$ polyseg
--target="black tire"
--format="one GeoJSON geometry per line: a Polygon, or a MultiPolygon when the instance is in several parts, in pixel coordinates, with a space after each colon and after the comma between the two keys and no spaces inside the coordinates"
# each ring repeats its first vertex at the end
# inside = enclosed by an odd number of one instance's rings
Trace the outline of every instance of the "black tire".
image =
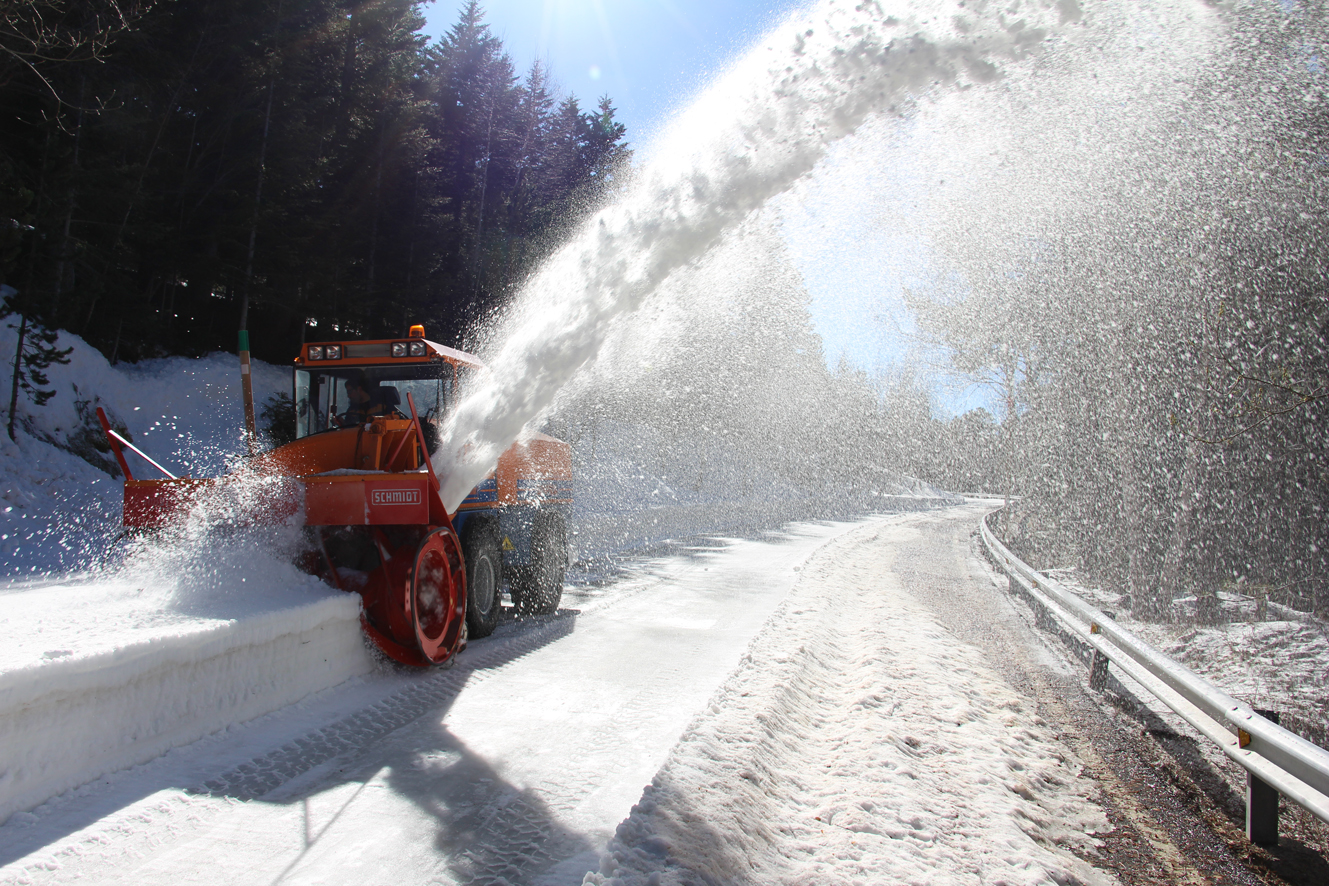
{"type": "Polygon", "coordinates": [[[502,607],[502,563],[498,540],[493,524],[486,520],[467,524],[462,542],[463,554],[465,559],[467,584],[466,621],[469,639],[483,638],[491,634],[499,623],[502,607]]]}
{"type": "Polygon", "coordinates": [[[535,515],[531,538],[532,544],[530,565],[514,571],[510,583],[513,601],[519,613],[527,615],[549,614],[557,611],[562,593],[568,556],[565,525],[561,514],[551,511],[540,511],[535,515]]]}

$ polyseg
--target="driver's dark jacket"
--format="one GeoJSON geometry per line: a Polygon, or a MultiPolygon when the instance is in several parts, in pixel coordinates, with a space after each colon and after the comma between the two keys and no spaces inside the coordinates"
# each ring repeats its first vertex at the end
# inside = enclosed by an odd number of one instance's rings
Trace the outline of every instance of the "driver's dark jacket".
{"type": "Polygon", "coordinates": [[[370,399],[363,404],[350,406],[345,412],[338,416],[339,421],[343,427],[358,424],[366,423],[377,417],[392,415],[393,409],[374,399],[370,399]]]}

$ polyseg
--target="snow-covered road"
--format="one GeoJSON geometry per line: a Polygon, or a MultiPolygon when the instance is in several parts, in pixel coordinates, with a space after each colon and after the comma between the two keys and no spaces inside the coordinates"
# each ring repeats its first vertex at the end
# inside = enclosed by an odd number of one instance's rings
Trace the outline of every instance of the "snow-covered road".
{"type": "Polygon", "coordinates": [[[722,882],[1114,882],[1092,864],[1097,833],[1111,827],[1074,753],[977,649],[955,637],[934,602],[920,602],[900,578],[910,572],[944,573],[980,594],[1000,594],[969,552],[968,537],[983,508],[972,506],[934,513],[882,516],[852,524],[799,525],[777,536],[679,551],[605,583],[573,589],[559,615],[540,622],[508,623],[486,641],[474,643],[451,671],[372,674],[64,795],[0,826],[0,883],[579,883],[583,882],[672,883],[700,874],[722,882]],[[903,542],[919,540],[921,527],[931,527],[938,542],[904,571],[895,562],[903,542]]]}
{"type": "Polygon", "coordinates": [[[737,664],[748,642],[792,587],[800,566],[825,541],[852,528],[847,523],[799,526],[775,539],[678,552],[604,586],[569,592],[563,613],[539,625],[512,623],[470,648],[451,671],[382,675],[357,681],[69,794],[0,827],[3,881],[65,882],[81,875],[97,882],[224,882],[261,868],[300,882],[347,882],[357,870],[363,880],[486,879],[486,875],[524,881],[568,857],[582,855],[560,868],[560,879],[578,883],[689,721],[737,664]]]}

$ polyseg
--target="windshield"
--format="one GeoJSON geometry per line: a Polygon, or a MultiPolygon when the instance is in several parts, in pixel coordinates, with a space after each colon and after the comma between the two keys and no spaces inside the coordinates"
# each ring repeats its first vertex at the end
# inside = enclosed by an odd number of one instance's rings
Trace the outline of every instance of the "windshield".
{"type": "Polygon", "coordinates": [[[295,369],[294,396],[297,438],[358,423],[371,415],[398,415],[409,418],[408,393],[413,400],[422,420],[436,422],[455,400],[455,371],[450,363],[409,366],[353,367],[324,370],[295,369]],[[369,392],[357,396],[348,391],[348,381],[355,387],[369,392]]]}

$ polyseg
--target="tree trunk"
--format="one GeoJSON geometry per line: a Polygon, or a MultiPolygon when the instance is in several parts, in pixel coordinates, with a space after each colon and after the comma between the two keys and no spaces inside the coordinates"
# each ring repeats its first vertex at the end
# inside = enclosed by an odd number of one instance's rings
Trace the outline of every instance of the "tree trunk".
{"type": "MultiPolygon", "coordinates": [[[[242,285],[240,313],[238,330],[247,331],[250,294],[256,245],[256,236],[260,213],[273,102],[274,98],[276,73],[270,77],[261,142],[253,212],[248,240],[245,272],[242,285]]],[[[283,5],[279,2],[277,10],[277,19],[273,35],[273,50],[275,55],[279,50],[278,39],[283,5]]]]}
{"type": "Polygon", "coordinates": [[[383,171],[386,149],[386,112],[381,112],[379,122],[378,159],[375,179],[374,196],[371,220],[371,229],[368,268],[366,287],[366,304],[372,306],[376,279],[376,259],[379,236],[379,224],[383,171]]]}
{"type": "Polygon", "coordinates": [[[275,78],[270,83],[261,144],[253,214],[248,239],[245,271],[242,286],[240,312],[238,330],[247,330],[250,293],[256,244],[256,236],[260,213],[267,147],[269,135],[275,78]]]}
{"type": "MultiPolygon", "coordinates": [[[[1199,496],[1202,464],[1203,429],[1202,424],[1209,413],[1210,403],[1209,353],[1206,349],[1208,338],[1205,305],[1201,302],[1199,327],[1197,331],[1199,356],[1197,368],[1200,381],[1192,413],[1195,417],[1196,426],[1194,431],[1186,435],[1180,484],[1177,494],[1172,526],[1167,547],[1164,551],[1155,605],[1170,612],[1172,597],[1181,591],[1182,573],[1186,551],[1192,542],[1194,515],[1199,496]]],[[[1168,612],[1159,612],[1159,616],[1166,616],[1168,612]]]]}
{"type": "Polygon", "coordinates": [[[1143,481],[1135,466],[1134,454],[1130,451],[1123,453],[1122,490],[1122,527],[1125,545],[1125,567],[1126,587],[1131,600],[1132,611],[1138,614],[1152,613],[1156,611],[1155,601],[1158,591],[1157,583],[1149,572],[1145,552],[1149,543],[1142,513],[1143,499],[1141,485],[1143,481]]]}
{"type": "Polygon", "coordinates": [[[51,324],[57,324],[63,295],[66,290],[67,269],[70,252],[70,239],[73,215],[77,206],[77,185],[80,157],[81,135],[84,118],[84,104],[86,96],[86,84],[84,75],[80,75],[79,104],[75,129],[72,162],[73,179],[66,204],[66,211],[61,233],[52,305],[47,321],[51,324]]]}
{"type": "Polygon", "coordinates": [[[1169,613],[1172,598],[1181,591],[1182,569],[1186,550],[1191,543],[1193,518],[1199,490],[1200,460],[1199,448],[1202,444],[1195,438],[1187,440],[1180,486],[1168,544],[1164,553],[1155,602],[1155,610],[1149,614],[1165,619],[1169,613]]]}
{"type": "Polygon", "coordinates": [[[22,368],[22,360],[27,322],[26,314],[20,313],[20,323],[16,345],[16,354],[13,369],[11,395],[7,428],[10,439],[16,442],[14,426],[20,382],[20,375],[22,368]]]}

